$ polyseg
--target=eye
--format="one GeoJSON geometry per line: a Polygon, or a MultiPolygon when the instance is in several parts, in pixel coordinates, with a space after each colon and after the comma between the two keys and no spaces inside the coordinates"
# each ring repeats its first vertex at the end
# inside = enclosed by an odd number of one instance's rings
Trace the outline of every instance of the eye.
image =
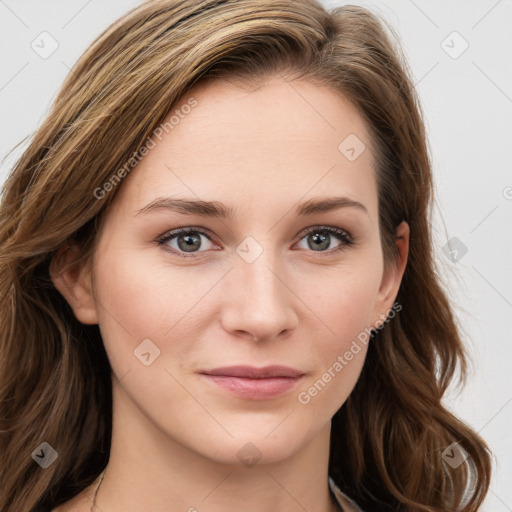
{"type": "Polygon", "coordinates": [[[345,249],[354,243],[351,235],[344,230],[338,228],[325,226],[317,226],[319,227],[310,228],[306,231],[301,233],[301,243],[304,239],[306,243],[306,247],[301,247],[301,249],[310,249],[315,252],[327,252],[326,249],[333,249],[333,252],[345,249]],[[337,240],[338,245],[334,246],[332,245],[333,237],[337,240]]]}
{"type": "Polygon", "coordinates": [[[204,245],[203,238],[206,239],[209,244],[214,245],[211,241],[208,234],[193,228],[183,228],[174,231],[163,236],[157,240],[158,245],[166,246],[165,248],[182,257],[190,257],[185,253],[205,252],[197,250],[204,245]]]}
{"type": "MultiPolygon", "coordinates": [[[[164,235],[155,241],[172,253],[184,258],[193,257],[193,253],[205,252],[215,246],[206,232],[193,228],[180,228],[164,235]],[[203,238],[208,242],[204,248],[203,238]],[[205,249],[202,251],[198,250],[201,248],[205,249]]],[[[309,228],[301,233],[300,243],[305,239],[307,247],[301,247],[301,249],[309,249],[315,252],[334,252],[345,249],[355,243],[350,234],[344,230],[338,228],[325,226],[320,226],[309,228]],[[333,237],[339,244],[332,246],[333,237]]]]}

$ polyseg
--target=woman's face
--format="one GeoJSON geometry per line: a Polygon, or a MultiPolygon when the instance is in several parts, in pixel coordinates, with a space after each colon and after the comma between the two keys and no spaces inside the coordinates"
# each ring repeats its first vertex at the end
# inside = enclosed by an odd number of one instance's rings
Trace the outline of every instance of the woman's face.
{"type": "Polygon", "coordinates": [[[346,400],[358,379],[365,357],[369,329],[380,326],[394,304],[406,258],[408,237],[397,243],[404,259],[384,273],[378,218],[378,194],[368,132],[356,109],[338,93],[309,83],[274,78],[255,90],[219,80],[197,86],[169,113],[167,129],[159,131],[139,165],[126,176],[106,218],[93,259],[92,281],[77,282],[75,313],[84,323],[98,323],[116,380],[114,393],[116,421],[125,421],[153,431],[209,459],[230,463],[260,459],[261,464],[289,457],[320,435],[326,440],[332,416],[346,400]],[[250,376],[245,369],[217,370],[226,367],[250,366],[258,369],[276,365],[295,370],[298,378],[281,370],[250,376]]]}

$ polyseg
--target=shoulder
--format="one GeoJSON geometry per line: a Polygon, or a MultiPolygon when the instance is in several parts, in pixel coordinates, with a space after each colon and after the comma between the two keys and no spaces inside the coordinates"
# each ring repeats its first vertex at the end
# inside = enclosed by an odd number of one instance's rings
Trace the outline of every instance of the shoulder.
{"type": "Polygon", "coordinates": [[[331,490],[335,497],[343,512],[364,512],[355,502],[342,492],[331,477],[329,477],[329,485],[331,490]]]}
{"type": "Polygon", "coordinates": [[[92,506],[95,487],[95,482],[82,491],[77,495],[73,498],[62,504],[53,509],[51,512],[90,512],[92,506]]]}

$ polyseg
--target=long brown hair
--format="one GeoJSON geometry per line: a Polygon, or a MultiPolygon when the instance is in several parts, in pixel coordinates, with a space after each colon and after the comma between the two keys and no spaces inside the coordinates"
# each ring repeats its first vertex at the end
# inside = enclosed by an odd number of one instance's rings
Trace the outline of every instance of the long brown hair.
{"type": "Polygon", "coordinates": [[[432,175],[421,108],[407,67],[392,28],[363,7],[343,6],[329,12],[312,0],[151,0],[137,7],[106,29],[81,57],[65,81],[47,117],[12,170],[4,186],[0,210],[0,471],[0,511],[48,511],[92,484],[107,463],[110,451],[112,390],[109,363],[97,325],[82,325],[49,279],[49,265],[60,247],[72,240],[81,245],[86,258],[92,253],[102,219],[122,182],[98,198],[94,191],[102,188],[139,151],[179,99],[198,81],[221,76],[254,80],[284,74],[325,85],[351,99],[369,126],[378,167],[379,217],[383,251],[387,264],[394,258],[396,225],[406,219],[411,231],[408,262],[397,299],[403,310],[373,337],[359,381],[348,400],[333,417],[329,472],[339,487],[367,511],[476,511],[487,493],[491,470],[489,450],[481,438],[442,406],[441,399],[458,368],[465,375],[465,354],[455,320],[433,261],[431,233],[432,175]],[[45,441],[59,453],[56,462],[43,471],[31,454],[45,441]],[[454,442],[469,455],[465,463],[456,468],[447,465],[441,454],[454,442]]]}

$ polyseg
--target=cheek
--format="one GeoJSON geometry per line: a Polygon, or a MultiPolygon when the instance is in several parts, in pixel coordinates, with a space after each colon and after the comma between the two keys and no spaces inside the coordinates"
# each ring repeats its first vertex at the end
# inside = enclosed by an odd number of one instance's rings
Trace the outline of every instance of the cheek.
{"type": "Polygon", "coordinates": [[[102,254],[101,264],[97,266],[95,276],[99,323],[105,347],[112,365],[118,375],[125,373],[134,367],[140,366],[140,362],[134,357],[134,353],[144,340],[152,340],[148,347],[158,356],[151,365],[153,368],[161,366],[169,349],[175,354],[187,349],[187,339],[173,335],[194,317],[192,307],[199,297],[204,294],[201,282],[190,284],[190,271],[180,270],[170,271],[168,267],[156,262],[149,262],[143,256],[144,251],[137,250],[127,251],[107,251],[102,254]],[[170,346],[165,340],[174,337],[174,341],[170,346]]]}
{"type": "MultiPolygon", "coordinates": [[[[168,262],[163,258],[148,258],[146,252],[139,249],[126,250],[107,250],[102,253],[101,262],[95,269],[96,295],[98,299],[100,323],[106,341],[128,335],[133,342],[147,338],[163,341],[172,330],[180,331],[185,324],[190,328],[201,325],[208,315],[201,306],[201,301],[210,294],[208,301],[221,292],[222,284],[218,281],[226,269],[207,265],[189,266],[178,266],[168,262]]],[[[363,256],[336,267],[324,268],[309,265],[293,270],[287,280],[298,293],[303,304],[288,304],[283,307],[307,308],[300,315],[309,319],[310,328],[315,321],[319,329],[334,336],[332,343],[322,343],[317,350],[329,352],[342,348],[344,344],[370,325],[378,287],[378,269],[371,259],[363,256]]]]}
{"type": "Polygon", "coordinates": [[[370,326],[372,321],[380,282],[378,269],[371,265],[364,265],[362,261],[356,266],[341,268],[322,276],[320,272],[315,279],[311,279],[306,289],[314,289],[316,292],[303,295],[305,301],[332,335],[332,343],[326,344],[326,349],[330,351],[343,348],[344,344],[355,337],[366,328],[370,326]]]}
{"type": "Polygon", "coordinates": [[[123,328],[134,336],[154,336],[160,339],[183,317],[214,282],[214,276],[205,273],[203,278],[197,274],[200,270],[182,267],[173,267],[167,263],[146,257],[143,251],[135,249],[124,251],[105,253],[100,266],[97,269],[97,296],[103,307],[100,311],[101,317],[105,324],[110,324],[115,320],[123,328]]]}
{"type": "Polygon", "coordinates": [[[333,415],[346,400],[356,383],[364,362],[370,337],[370,329],[379,283],[378,269],[363,265],[358,268],[345,269],[325,281],[323,279],[317,280],[317,285],[323,284],[328,292],[306,295],[305,301],[324,326],[323,331],[330,334],[316,339],[314,345],[309,347],[311,360],[315,360],[316,371],[300,390],[297,398],[300,404],[315,409],[320,416],[327,418],[333,415]]]}
{"type": "MultiPolygon", "coordinates": [[[[191,270],[177,269],[170,270],[169,266],[153,261],[149,263],[142,250],[105,251],[95,273],[101,334],[114,375],[122,380],[122,388],[141,409],[150,417],[157,411],[169,411],[159,414],[160,421],[167,425],[172,423],[172,417],[179,411],[190,407],[190,396],[178,383],[182,378],[177,374],[178,382],[172,376],[179,372],[176,367],[193,351],[193,340],[197,338],[194,332],[198,327],[193,306],[208,291],[208,283],[197,278],[191,287],[191,270]]],[[[198,425],[203,420],[204,410],[192,407],[189,413],[190,418],[197,416],[198,425]]]]}
{"type": "MultiPolygon", "coordinates": [[[[112,243],[109,250],[103,251],[95,272],[96,291],[101,330],[106,349],[113,365],[118,361],[119,373],[134,363],[133,352],[143,340],[149,339],[168,356],[160,359],[179,361],[194,349],[193,340],[201,338],[201,329],[206,329],[221,311],[215,308],[217,296],[221,302],[228,299],[222,291],[223,283],[219,281],[226,269],[210,265],[178,266],[168,262],[163,258],[148,258],[147,252],[136,248],[129,250],[113,249],[118,244],[112,243]]],[[[292,271],[287,281],[300,298],[298,302],[291,300],[282,307],[296,308],[303,321],[296,335],[295,343],[304,343],[303,348],[318,368],[328,368],[351,347],[353,340],[361,339],[372,320],[378,282],[378,268],[372,263],[376,258],[362,256],[348,259],[346,264],[328,267],[315,266],[310,263],[292,271]]]]}
{"type": "MultiPolygon", "coordinates": [[[[150,259],[141,249],[105,251],[96,270],[97,291],[101,332],[113,371],[119,379],[127,377],[120,386],[148,417],[159,424],[163,430],[208,452],[213,449],[210,442],[202,441],[204,424],[224,440],[225,433],[188,394],[188,389],[198,396],[204,391],[187,372],[197,358],[203,361],[212,351],[197,342],[212,328],[222,311],[217,304],[229,302],[221,278],[227,268],[216,266],[179,267],[156,259],[150,259]],[[134,351],[145,338],[151,339],[162,352],[148,368],[134,357],[134,351]]],[[[290,339],[289,351],[283,353],[292,360],[296,360],[309,370],[309,377],[290,399],[286,407],[293,405],[297,413],[269,438],[268,442],[281,443],[282,438],[296,443],[318,431],[344,403],[355,385],[364,361],[367,346],[356,339],[370,324],[378,281],[378,272],[362,258],[336,268],[305,265],[290,272],[287,283],[296,294],[284,295],[283,307],[294,308],[300,318],[298,329],[290,339]]],[[[208,408],[240,437],[272,430],[277,423],[274,414],[282,418],[282,412],[250,416],[231,410],[223,399],[211,399],[208,408]]]]}

